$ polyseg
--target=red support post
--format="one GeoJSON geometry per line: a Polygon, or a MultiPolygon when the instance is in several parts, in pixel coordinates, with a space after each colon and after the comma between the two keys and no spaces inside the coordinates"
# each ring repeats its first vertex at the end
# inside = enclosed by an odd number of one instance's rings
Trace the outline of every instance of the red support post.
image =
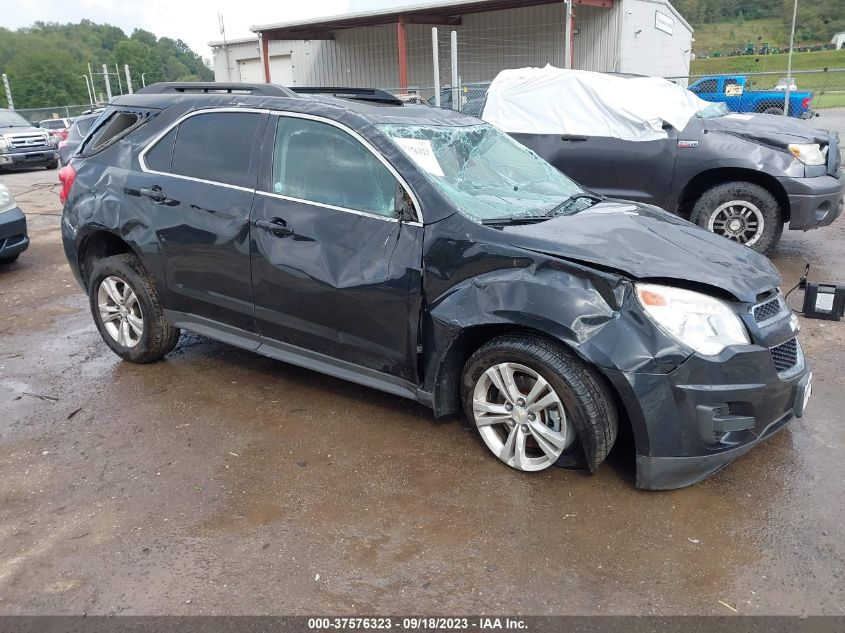
{"type": "Polygon", "coordinates": [[[397,24],[397,39],[398,59],[399,77],[400,91],[407,92],[408,85],[407,66],[406,26],[404,20],[400,18],[400,20],[397,24]]]}
{"type": "Polygon", "coordinates": [[[264,69],[265,83],[271,83],[271,76],[269,60],[269,43],[264,33],[260,33],[260,43],[264,69]]]}

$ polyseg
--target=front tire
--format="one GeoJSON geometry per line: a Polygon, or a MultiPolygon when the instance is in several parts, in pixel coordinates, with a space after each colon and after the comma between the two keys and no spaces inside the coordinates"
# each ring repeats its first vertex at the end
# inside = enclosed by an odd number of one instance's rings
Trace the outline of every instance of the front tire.
{"type": "Polygon", "coordinates": [[[173,327],[165,320],[159,299],[151,280],[138,258],[133,254],[120,254],[103,259],[95,263],[89,282],[88,294],[92,316],[103,339],[112,350],[123,359],[137,363],[150,363],[161,359],[177,345],[181,330],[173,327]]]}
{"type": "Polygon", "coordinates": [[[771,192],[759,185],[748,182],[737,181],[717,185],[705,191],[698,199],[694,205],[691,218],[700,226],[712,232],[754,249],[762,253],[770,252],[779,242],[783,229],[782,211],[778,202],[771,192]]]}
{"type": "Polygon", "coordinates": [[[13,263],[19,258],[20,254],[20,253],[14,255],[5,257],[0,257],[0,265],[5,265],[13,263]]]}
{"type": "Polygon", "coordinates": [[[616,438],[618,426],[616,410],[607,387],[597,374],[562,346],[539,336],[516,334],[495,338],[478,349],[466,363],[462,381],[462,394],[465,414],[489,450],[508,466],[522,471],[541,471],[553,465],[571,468],[588,468],[592,473],[609,453],[616,438]]]}

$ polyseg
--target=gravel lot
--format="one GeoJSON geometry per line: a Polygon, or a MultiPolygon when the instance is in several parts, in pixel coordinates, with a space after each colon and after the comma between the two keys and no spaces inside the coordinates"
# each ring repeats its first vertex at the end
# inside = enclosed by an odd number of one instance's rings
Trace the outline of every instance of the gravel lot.
{"type": "MultiPolygon", "coordinates": [[[[473,613],[572,614],[845,614],[845,513],[843,509],[845,324],[801,319],[806,354],[814,367],[815,391],[805,417],[704,483],[684,490],[660,493],[635,490],[631,447],[621,444],[596,476],[556,469],[533,476],[517,474],[488,455],[459,416],[436,421],[422,406],[187,334],[166,361],[143,367],[119,361],[101,341],[61,250],[56,171],[0,174],[29,217],[32,245],[17,263],[0,271],[0,613],[151,614],[473,613]]],[[[814,280],[845,282],[845,219],[830,227],[805,233],[787,232],[774,258],[789,288],[810,261],[814,280]]],[[[845,131],[845,109],[825,112],[816,121],[845,131]]],[[[790,301],[800,309],[799,290],[790,301]]]]}

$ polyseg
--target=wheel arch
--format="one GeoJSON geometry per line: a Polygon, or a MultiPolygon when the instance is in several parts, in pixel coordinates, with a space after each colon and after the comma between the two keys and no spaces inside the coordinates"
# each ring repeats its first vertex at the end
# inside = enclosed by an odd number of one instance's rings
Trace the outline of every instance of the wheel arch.
{"type": "Polygon", "coordinates": [[[704,192],[714,186],[731,182],[749,182],[763,187],[773,195],[780,206],[784,224],[790,221],[790,206],[788,196],[781,183],[774,177],[764,172],[746,168],[736,167],[724,167],[703,171],[691,178],[682,191],[678,200],[678,214],[685,219],[690,220],[694,204],[704,192]]]}
{"type": "Polygon", "coordinates": [[[565,349],[593,370],[612,396],[617,413],[617,418],[620,432],[624,432],[626,437],[633,437],[635,443],[643,441],[642,433],[635,433],[625,403],[616,385],[601,366],[589,358],[585,357],[582,351],[570,344],[539,329],[512,323],[487,323],[466,327],[452,340],[442,356],[437,368],[432,395],[432,407],[437,417],[456,413],[462,410],[461,399],[461,380],[464,368],[468,360],[479,348],[492,339],[505,335],[516,334],[530,335],[549,340],[565,349]]]}
{"type": "Polygon", "coordinates": [[[83,283],[83,287],[87,290],[90,277],[95,262],[101,259],[115,255],[126,253],[131,253],[138,256],[137,250],[127,241],[112,231],[104,229],[97,229],[86,233],[80,241],[77,258],[80,275],[83,283]]]}

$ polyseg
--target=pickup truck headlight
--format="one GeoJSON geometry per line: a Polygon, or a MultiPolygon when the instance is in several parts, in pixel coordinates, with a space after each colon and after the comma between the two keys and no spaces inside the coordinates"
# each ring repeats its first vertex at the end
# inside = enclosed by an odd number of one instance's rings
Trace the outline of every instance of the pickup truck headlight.
{"type": "Polygon", "coordinates": [[[0,184],[0,214],[13,209],[17,206],[14,198],[6,185],[0,184]]]}
{"type": "Polygon", "coordinates": [[[48,134],[48,142],[49,146],[54,148],[58,147],[59,141],[58,137],[52,134],[48,134]]]}
{"type": "Polygon", "coordinates": [[[5,138],[1,137],[0,138],[0,153],[9,149],[9,145],[7,140],[5,138]]]}
{"type": "Polygon", "coordinates": [[[819,144],[791,144],[787,146],[789,150],[798,160],[807,165],[825,165],[827,161],[825,154],[823,153],[819,144]]]}
{"type": "Polygon", "coordinates": [[[726,304],[718,299],[701,293],[673,287],[653,284],[636,284],[637,296],[647,315],[668,334],[685,345],[705,355],[717,355],[730,345],[746,345],[750,343],[746,329],[737,314],[726,304]]]}

